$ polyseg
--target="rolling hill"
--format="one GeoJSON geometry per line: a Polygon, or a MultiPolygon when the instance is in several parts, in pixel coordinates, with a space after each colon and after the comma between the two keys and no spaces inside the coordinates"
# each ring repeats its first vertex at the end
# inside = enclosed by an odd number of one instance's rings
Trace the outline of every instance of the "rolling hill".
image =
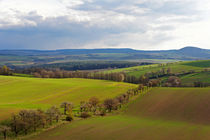
{"type": "Polygon", "coordinates": [[[84,101],[89,99],[89,98],[94,96],[98,97],[101,101],[104,99],[114,97],[125,92],[129,89],[136,86],[136,85],[124,83],[115,82],[99,80],[77,79],[42,79],[34,78],[20,77],[4,76],[0,76],[0,121],[6,118],[13,113],[21,109],[35,109],[40,108],[45,109],[53,105],[60,105],[64,101],[74,102],[75,106],[79,105],[80,101],[84,101]]]}
{"type": "Polygon", "coordinates": [[[156,72],[162,69],[163,68],[168,69],[166,68],[170,68],[172,72],[173,73],[177,73],[185,71],[189,71],[191,70],[198,71],[198,72],[205,69],[206,68],[210,68],[210,60],[202,60],[198,61],[194,61],[178,62],[171,63],[164,65],[155,64],[143,66],[138,66],[126,68],[124,68],[112,70],[106,71],[109,72],[124,72],[132,76],[134,76],[138,77],[149,72],[156,72]]]}
{"type": "Polygon", "coordinates": [[[58,63],[62,63],[76,61],[87,60],[85,61],[91,60],[91,61],[95,60],[114,61],[138,61],[151,62],[153,59],[156,63],[158,61],[156,60],[166,61],[189,60],[205,60],[210,59],[210,50],[198,48],[196,47],[187,47],[177,50],[168,50],[152,51],[136,50],[123,48],[119,49],[79,49],[57,50],[0,50],[0,65],[7,64],[7,65],[24,66],[30,66],[34,64],[38,64],[37,65],[41,64],[58,63]]]}
{"type": "Polygon", "coordinates": [[[59,139],[68,140],[72,139],[75,140],[111,140],[126,140],[128,139],[137,140],[141,139],[146,140],[166,140],[170,139],[175,140],[205,140],[210,139],[210,92],[210,88],[196,88],[154,88],[148,93],[139,97],[139,98],[129,105],[124,113],[113,116],[101,117],[93,118],[85,120],[80,120],[69,124],[63,125],[43,133],[30,139],[35,140],[55,140],[59,139]]]}
{"type": "MultiPolygon", "coordinates": [[[[209,79],[210,61],[210,60],[200,60],[198,61],[187,61],[177,62],[165,64],[159,65],[161,64],[154,64],[150,65],[138,66],[133,67],[125,68],[110,70],[106,70],[105,73],[109,73],[122,72],[126,74],[131,76],[135,76],[137,78],[148,73],[152,73],[150,72],[156,73],[161,71],[164,69],[166,72],[169,67],[171,69],[171,73],[174,74],[178,74],[178,75],[182,81],[183,84],[192,86],[193,84],[193,82],[198,82],[198,81],[206,83],[210,83],[209,79]]],[[[159,77],[160,78],[164,81],[165,80],[168,78],[168,75],[164,75],[159,77]]]]}

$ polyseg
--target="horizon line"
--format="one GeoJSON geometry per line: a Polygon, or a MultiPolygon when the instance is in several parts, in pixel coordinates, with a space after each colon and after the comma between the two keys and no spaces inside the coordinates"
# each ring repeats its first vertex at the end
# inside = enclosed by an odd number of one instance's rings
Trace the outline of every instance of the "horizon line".
{"type": "Polygon", "coordinates": [[[107,50],[105,49],[109,50],[108,49],[118,50],[122,49],[120,50],[126,49],[140,51],[163,51],[176,50],[180,50],[186,48],[194,48],[208,50],[210,49],[200,48],[202,47],[189,46],[185,46],[187,47],[183,47],[179,49],[169,49],[163,50],[165,49],[161,50],[146,50],[142,49],[126,48],[80,48],[76,49],[78,48],[68,49],[48,49],[50,50],[46,49],[0,49],[0,51],[53,51],[68,50],[107,50]]]}

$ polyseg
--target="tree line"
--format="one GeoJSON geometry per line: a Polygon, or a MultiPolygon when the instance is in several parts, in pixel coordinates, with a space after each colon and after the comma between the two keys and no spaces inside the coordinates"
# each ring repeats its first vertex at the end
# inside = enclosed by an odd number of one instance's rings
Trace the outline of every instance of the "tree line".
{"type": "MultiPolygon", "coordinates": [[[[54,70],[60,68],[58,69],[70,71],[83,70],[92,70],[107,69],[124,68],[130,67],[144,65],[148,65],[153,63],[143,62],[137,62],[119,61],[74,61],[72,62],[59,63],[43,64],[38,64],[31,66],[15,66],[11,65],[10,67],[18,71],[20,71],[25,72],[30,71],[34,69],[43,69],[54,70]]],[[[26,73],[24,74],[28,74],[30,73],[26,73]]]]}
{"type": "MultiPolygon", "coordinates": [[[[193,81],[191,85],[183,85],[180,78],[178,77],[183,76],[189,74],[198,73],[193,70],[178,72],[180,73],[174,73],[170,67],[166,68],[165,69],[164,67],[157,71],[148,72],[138,77],[131,75],[127,74],[124,72],[106,72],[95,70],[97,71],[68,71],[57,69],[53,69],[55,70],[37,68],[27,69],[23,72],[22,70],[22,73],[29,73],[34,75],[34,77],[41,78],[80,78],[93,79],[108,80],[120,82],[124,82],[138,84],[142,84],[146,86],[153,87],[161,86],[172,87],[195,86],[193,87],[205,87],[209,86],[209,83],[204,83],[200,81],[195,81],[194,83],[193,81]],[[162,77],[168,77],[168,79],[166,80],[161,80],[162,77]]],[[[3,66],[0,70],[0,74],[5,75],[12,75],[13,70],[12,72],[7,66],[3,66]]],[[[165,66],[167,64],[159,64],[158,68],[159,67],[165,66]]],[[[200,72],[207,72],[210,70],[208,69],[204,69],[204,70],[200,72]]],[[[14,71],[17,72],[19,71],[14,71]]]]}
{"type": "MultiPolygon", "coordinates": [[[[159,71],[155,72],[149,72],[142,75],[139,78],[135,76],[129,75],[123,72],[113,72],[107,73],[109,72],[91,71],[72,71],[54,70],[48,70],[40,69],[33,73],[34,76],[38,78],[80,78],[91,79],[108,80],[120,82],[124,82],[138,84],[143,84],[144,86],[155,87],[161,86],[166,87],[184,87],[187,85],[183,85],[181,80],[179,77],[187,74],[191,74],[196,73],[196,72],[192,70],[190,71],[185,71],[178,73],[173,73],[170,67],[169,69],[163,69],[159,71]],[[167,77],[167,79],[162,81],[161,77],[167,77]]],[[[188,86],[201,87],[206,87],[210,84],[197,81],[188,86]]],[[[203,71],[206,72],[206,69],[203,71]]]]}
{"type": "Polygon", "coordinates": [[[36,66],[36,68],[49,69],[55,69],[59,68],[59,69],[71,71],[80,70],[88,70],[105,69],[121,68],[132,67],[134,66],[147,65],[152,63],[140,62],[135,62],[117,61],[74,61],[76,62],[59,63],[49,64],[45,64],[36,66]]]}
{"type": "Polygon", "coordinates": [[[0,75],[12,75],[13,73],[10,68],[5,65],[1,67],[0,68],[0,75]]]}
{"type": "MultiPolygon", "coordinates": [[[[56,71],[48,70],[43,70],[43,69],[34,73],[34,76],[38,78],[80,78],[93,79],[108,80],[120,82],[125,82],[137,84],[142,84],[145,86],[154,87],[161,86],[161,80],[162,79],[156,78],[158,79],[150,79],[148,75],[149,74],[142,75],[138,78],[134,77],[136,76],[131,76],[122,72],[108,73],[101,72],[95,71],[96,72],[80,71],[70,71],[54,70],[56,71]]],[[[181,85],[181,79],[176,76],[170,76],[168,79],[167,83],[166,83],[163,85],[162,86],[170,86],[177,87],[181,85]]],[[[170,69],[167,70],[168,75],[172,75],[170,69]]]]}
{"type": "MultiPolygon", "coordinates": [[[[12,115],[10,120],[8,121],[2,122],[4,123],[0,125],[0,131],[5,139],[6,139],[8,134],[13,135],[16,137],[19,135],[26,135],[30,132],[35,132],[38,130],[36,129],[45,128],[59,122],[61,120],[62,114],[59,107],[53,106],[45,111],[40,109],[34,110],[22,110],[17,113],[12,115]]],[[[71,112],[71,108],[68,108],[68,112],[71,112]]],[[[68,117],[70,116],[68,113],[68,117]]],[[[71,118],[70,122],[72,120],[71,118]]]]}
{"type": "Polygon", "coordinates": [[[95,71],[71,71],[55,70],[43,70],[43,69],[39,71],[36,71],[33,75],[38,78],[80,78],[93,79],[110,80],[114,81],[123,82],[125,78],[125,74],[123,73],[106,73],[95,71]]]}
{"type": "Polygon", "coordinates": [[[97,97],[93,97],[88,100],[90,101],[81,101],[80,104],[80,116],[84,118],[90,117],[91,115],[91,114],[99,116],[103,116],[107,114],[106,113],[112,112],[113,110],[117,110],[121,108],[122,108],[122,106],[128,103],[132,97],[144,92],[148,90],[148,87],[146,87],[141,84],[137,87],[139,88],[130,89],[125,93],[118,96],[114,98],[111,98],[105,99],[101,104],[100,101],[97,97]]]}

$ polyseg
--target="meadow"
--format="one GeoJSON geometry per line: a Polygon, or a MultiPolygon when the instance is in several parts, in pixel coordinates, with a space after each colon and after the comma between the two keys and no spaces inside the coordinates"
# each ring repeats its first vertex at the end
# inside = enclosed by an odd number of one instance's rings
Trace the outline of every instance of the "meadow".
{"type": "Polygon", "coordinates": [[[125,140],[129,139],[136,140],[142,139],[147,140],[166,140],[170,139],[175,140],[205,140],[210,139],[210,92],[210,88],[153,88],[149,93],[139,96],[138,99],[130,103],[125,109],[125,111],[119,114],[105,117],[99,117],[83,120],[74,121],[73,123],[63,125],[30,138],[30,140],[55,140],[60,139],[67,140],[71,139],[76,140],[121,140],[125,140]]]}
{"type": "Polygon", "coordinates": [[[99,98],[102,101],[107,98],[112,98],[120,94],[124,93],[131,88],[136,87],[136,85],[125,83],[115,82],[100,80],[78,79],[77,78],[67,79],[44,79],[24,77],[6,76],[0,76],[0,120],[8,118],[11,114],[16,112],[21,109],[36,109],[38,108],[45,109],[53,105],[59,106],[62,102],[66,101],[73,102],[76,107],[79,105],[80,101],[87,101],[89,98],[94,96],[99,98]]]}

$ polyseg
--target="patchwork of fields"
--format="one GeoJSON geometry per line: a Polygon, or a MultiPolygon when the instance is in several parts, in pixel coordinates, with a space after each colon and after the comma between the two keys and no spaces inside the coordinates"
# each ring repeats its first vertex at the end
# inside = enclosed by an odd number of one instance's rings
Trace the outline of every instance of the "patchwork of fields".
{"type": "Polygon", "coordinates": [[[4,76],[0,76],[0,121],[6,118],[13,113],[21,109],[41,108],[44,109],[49,107],[53,105],[58,105],[64,101],[73,102],[76,106],[82,101],[88,100],[90,97],[94,96],[98,97],[101,101],[107,98],[111,98],[123,93],[127,91],[127,90],[137,86],[132,84],[115,82],[99,80],[79,79],[44,79],[32,78],[18,77],[4,76]]]}
{"type": "MultiPolygon", "coordinates": [[[[130,103],[122,110],[114,115],[109,115],[105,117],[94,117],[82,120],[77,119],[71,123],[65,124],[50,130],[44,132],[39,135],[31,137],[28,139],[41,140],[58,140],[56,139],[68,140],[129,140],[127,139],[137,140],[141,139],[146,140],[166,140],[170,139],[175,140],[206,140],[210,139],[210,88],[167,88],[160,87],[156,88],[152,88],[148,93],[139,95],[139,97],[130,103]]],[[[129,89],[137,87],[137,85],[127,83],[106,81],[104,80],[95,80],[74,78],[68,79],[42,79],[30,77],[20,77],[16,76],[0,76],[0,121],[8,118],[11,114],[23,109],[46,109],[53,105],[59,106],[62,102],[66,101],[73,102],[76,108],[77,109],[81,101],[85,101],[94,96],[99,98],[101,102],[107,98],[112,98],[120,94],[124,93],[129,89]]],[[[157,64],[144,66],[133,67],[108,71],[109,72],[118,72],[122,71],[126,73],[137,77],[148,72],[154,72],[164,68],[171,68],[172,72],[177,73],[184,71],[194,70],[194,73],[179,75],[180,78],[184,84],[188,84],[194,81],[201,81],[206,83],[210,83],[210,78],[208,78],[210,74],[208,70],[203,70],[210,67],[210,60],[205,61],[179,62],[162,66],[157,64]]],[[[167,78],[167,76],[162,79],[167,78]]]]}
{"type": "Polygon", "coordinates": [[[135,140],[143,139],[144,140],[169,140],[167,139],[176,140],[206,140],[210,139],[210,88],[154,88],[147,95],[142,95],[136,100],[130,104],[125,112],[120,115],[103,117],[91,118],[91,119],[76,121],[72,123],[61,126],[43,133],[30,139],[39,140],[58,140],[56,139],[68,140],[126,140],[130,139],[135,140]]]}

